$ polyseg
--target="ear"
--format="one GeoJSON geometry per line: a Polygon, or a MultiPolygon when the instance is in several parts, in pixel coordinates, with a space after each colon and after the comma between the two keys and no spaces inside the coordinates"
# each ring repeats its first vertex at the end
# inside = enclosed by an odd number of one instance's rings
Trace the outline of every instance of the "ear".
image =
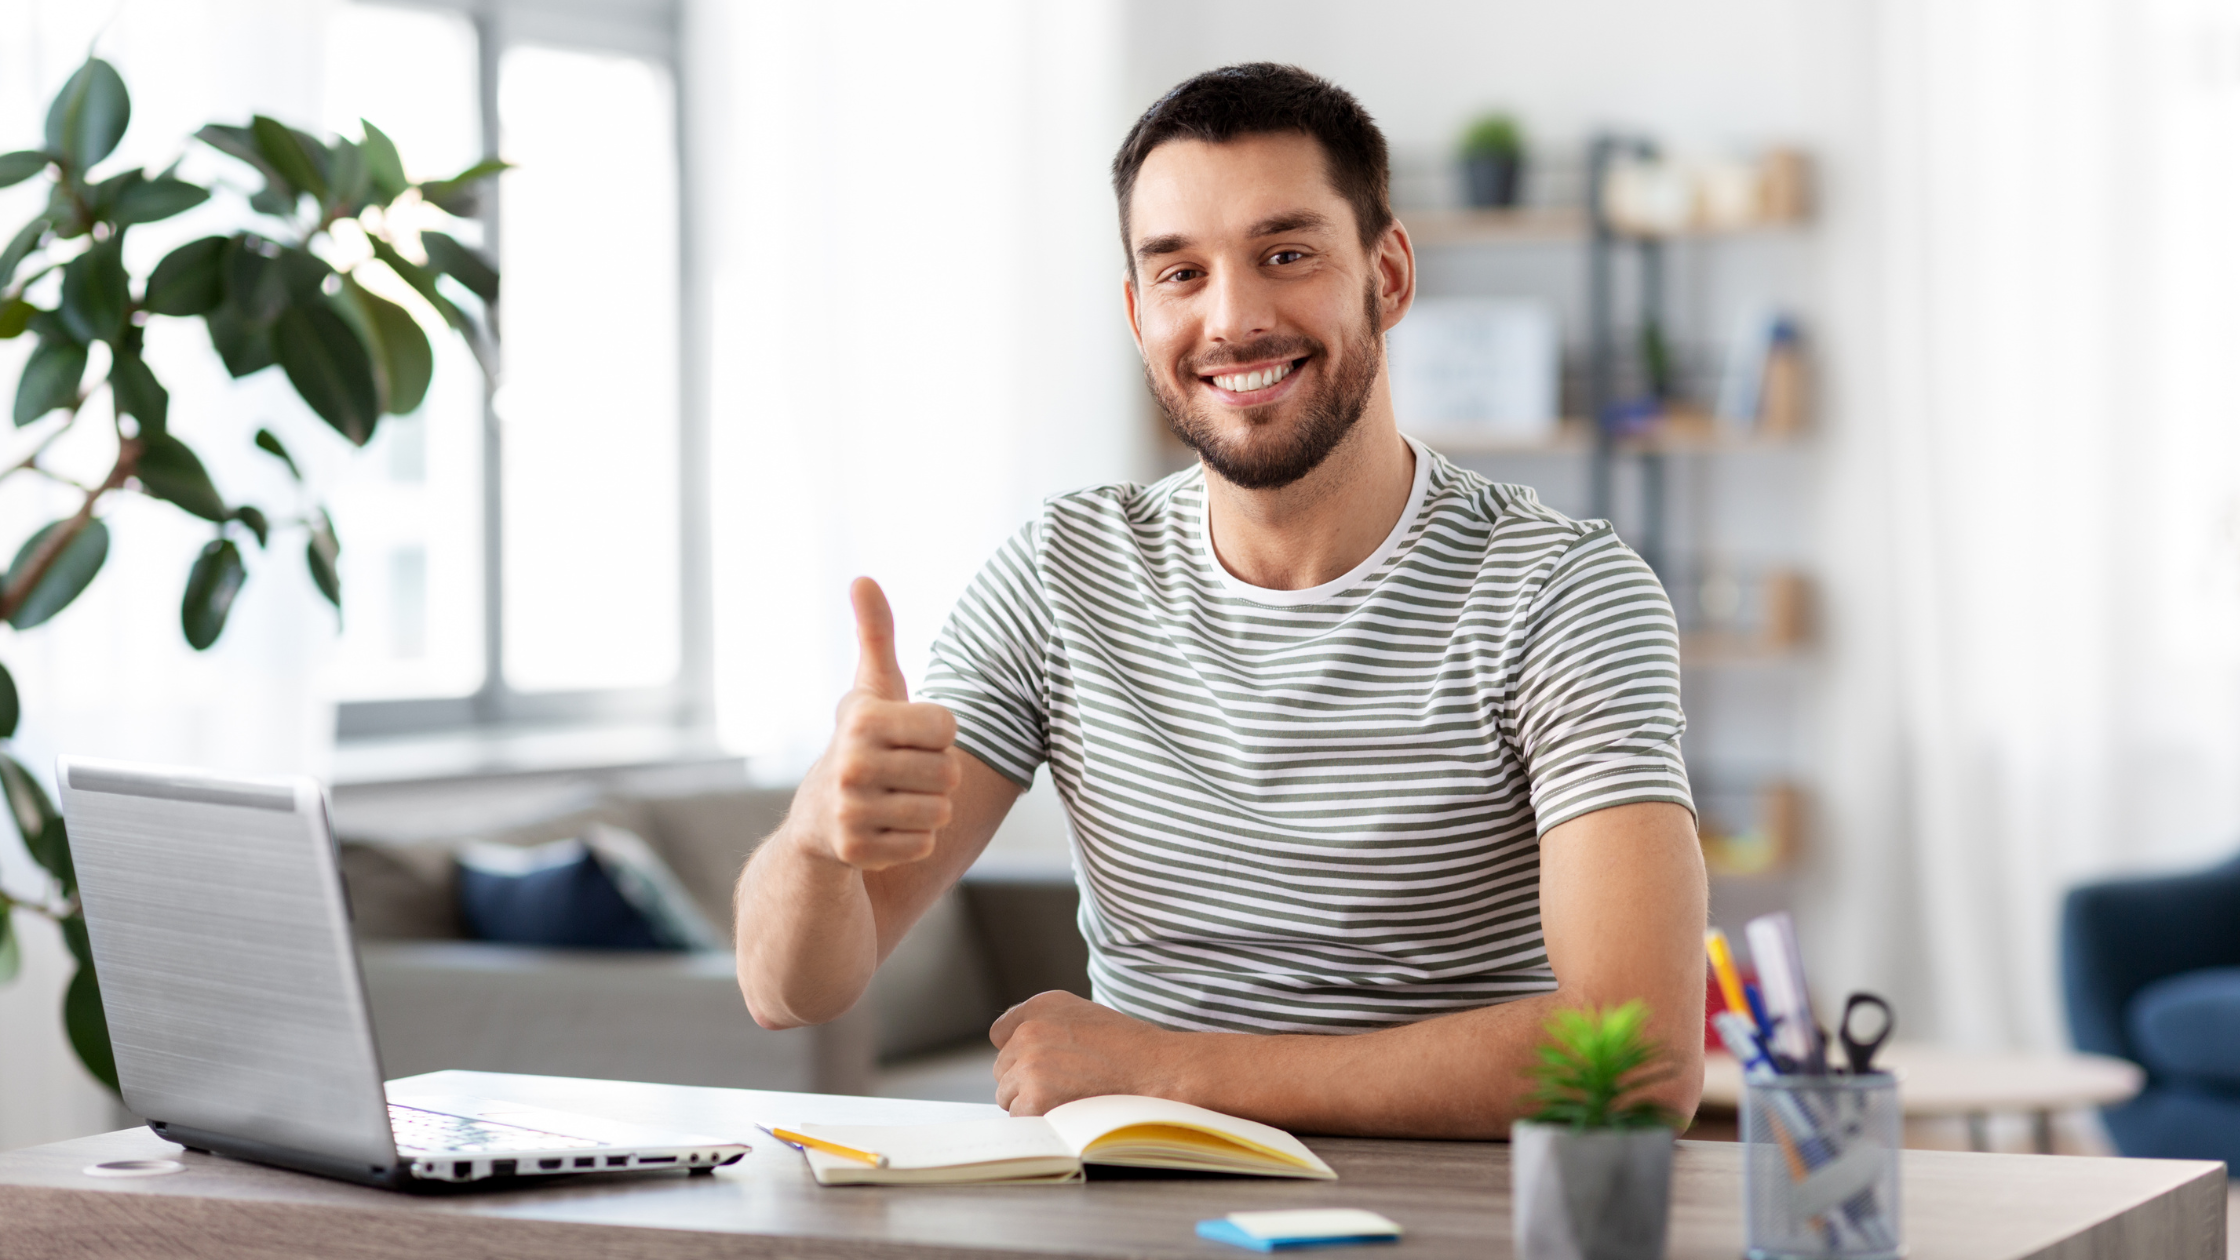
{"type": "Polygon", "coordinates": [[[1140,358],[1144,353],[1143,337],[1140,322],[1140,312],[1138,304],[1138,295],[1132,271],[1123,276],[1123,303],[1130,330],[1140,358]]]}
{"type": "Polygon", "coordinates": [[[1412,306],[1416,288],[1416,263],[1412,242],[1404,225],[1396,219],[1378,240],[1371,259],[1377,281],[1378,298],[1383,318],[1383,329],[1388,330],[1398,324],[1412,306]]]}

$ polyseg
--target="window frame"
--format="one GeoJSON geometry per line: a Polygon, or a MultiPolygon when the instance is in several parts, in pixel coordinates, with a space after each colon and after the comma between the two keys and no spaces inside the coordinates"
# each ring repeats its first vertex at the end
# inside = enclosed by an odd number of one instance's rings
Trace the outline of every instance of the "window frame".
{"type": "MultiPolygon", "coordinates": [[[[690,259],[697,255],[694,177],[689,161],[694,123],[684,78],[680,4],[675,0],[358,0],[371,6],[455,13],[471,21],[477,42],[479,125],[484,154],[499,154],[498,73],[506,49],[518,45],[625,54],[659,63],[670,73],[678,179],[678,514],[679,668],[671,682],[653,687],[552,692],[516,691],[506,679],[504,641],[503,435],[493,403],[494,382],[484,380],[482,418],[483,683],[465,696],[346,701],[336,705],[337,744],[418,736],[456,735],[526,727],[666,726],[712,731],[713,642],[709,528],[712,490],[706,474],[709,445],[704,341],[709,295],[690,259]]],[[[489,187],[480,208],[487,249],[499,251],[498,187],[489,187]]]]}

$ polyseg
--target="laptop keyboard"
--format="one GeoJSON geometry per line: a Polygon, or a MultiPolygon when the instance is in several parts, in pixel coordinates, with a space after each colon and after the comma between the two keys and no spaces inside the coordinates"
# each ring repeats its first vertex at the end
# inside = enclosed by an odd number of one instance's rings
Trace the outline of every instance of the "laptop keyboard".
{"type": "Polygon", "coordinates": [[[502,1150],[587,1149],[608,1145],[604,1142],[471,1118],[390,1104],[388,1110],[394,1138],[399,1149],[423,1152],[480,1152],[502,1150]]]}

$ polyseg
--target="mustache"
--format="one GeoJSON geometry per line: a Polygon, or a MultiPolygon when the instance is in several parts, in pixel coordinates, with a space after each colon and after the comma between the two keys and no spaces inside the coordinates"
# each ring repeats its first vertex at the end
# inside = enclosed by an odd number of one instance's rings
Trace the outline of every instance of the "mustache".
{"type": "Polygon", "coordinates": [[[1201,376],[1217,374],[1221,368],[1280,359],[1298,359],[1322,352],[1323,346],[1315,339],[1294,335],[1278,335],[1222,347],[1191,360],[1187,367],[1191,374],[1201,376]]]}

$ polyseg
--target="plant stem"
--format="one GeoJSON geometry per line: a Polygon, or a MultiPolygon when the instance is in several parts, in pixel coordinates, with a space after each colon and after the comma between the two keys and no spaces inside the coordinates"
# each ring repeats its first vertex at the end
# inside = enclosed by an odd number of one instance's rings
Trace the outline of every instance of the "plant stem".
{"type": "Polygon", "coordinates": [[[23,576],[0,587],[0,622],[12,618],[63,552],[91,520],[98,500],[109,491],[119,489],[133,473],[141,447],[138,439],[123,439],[116,461],[103,483],[87,491],[79,510],[62,527],[50,532],[28,559],[23,576]]]}

